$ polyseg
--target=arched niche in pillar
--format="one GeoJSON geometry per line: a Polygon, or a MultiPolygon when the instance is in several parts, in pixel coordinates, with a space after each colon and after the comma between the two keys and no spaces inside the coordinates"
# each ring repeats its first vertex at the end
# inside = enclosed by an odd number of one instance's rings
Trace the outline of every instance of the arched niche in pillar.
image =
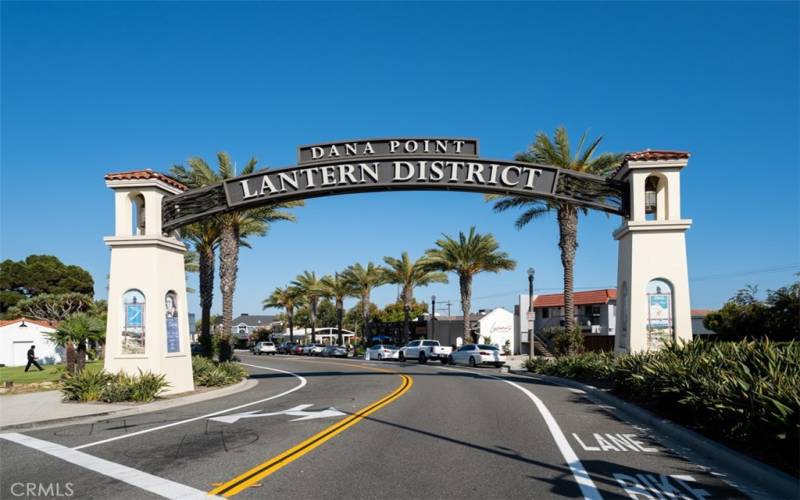
{"type": "Polygon", "coordinates": [[[145,326],[146,302],[144,294],[139,289],[128,289],[122,297],[123,316],[121,354],[145,354],[145,343],[146,337],[145,326]]]}
{"type": "Polygon", "coordinates": [[[646,328],[648,336],[648,349],[660,349],[667,342],[674,340],[674,311],[673,286],[669,281],[663,278],[657,278],[649,281],[646,288],[647,304],[647,323],[646,328]]]}
{"type": "Polygon", "coordinates": [[[131,235],[144,235],[146,230],[145,199],[141,193],[135,192],[130,192],[128,196],[131,206],[131,235]]]}

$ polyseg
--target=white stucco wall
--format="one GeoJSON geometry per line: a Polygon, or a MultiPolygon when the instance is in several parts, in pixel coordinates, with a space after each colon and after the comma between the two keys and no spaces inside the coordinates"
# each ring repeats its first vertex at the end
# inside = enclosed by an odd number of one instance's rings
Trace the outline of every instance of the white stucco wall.
{"type": "Polygon", "coordinates": [[[26,326],[22,327],[22,321],[0,327],[0,363],[9,366],[23,366],[27,364],[27,351],[32,345],[36,346],[35,350],[39,364],[46,364],[59,363],[63,361],[64,351],[49,340],[46,334],[55,332],[54,330],[28,321],[25,322],[26,326]]]}
{"type": "MultiPolygon", "coordinates": [[[[479,320],[480,332],[481,337],[491,337],[491,343],[497,345],[502,349],[506,342],[509,341],[511,350],[514,351],[514,313],[502,308],[497,308],[487,314],[479,320]]],[[[479,339],[483,343],[483,338],[479,339]]]]}

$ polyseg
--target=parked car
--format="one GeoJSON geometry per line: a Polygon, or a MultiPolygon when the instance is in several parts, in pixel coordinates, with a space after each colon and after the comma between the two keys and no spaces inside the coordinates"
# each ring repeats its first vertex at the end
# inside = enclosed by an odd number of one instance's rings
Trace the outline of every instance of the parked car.
{"type": "Polygon", "coordinates": [[[395,345],[381,344],[374,344],[365,351],[365,360],[384,360],[399,359],[399,350],[395,345]]]}
{"type": "Polygon", "coordinates": [[[303,353],[304,347],[302,344],[296,344],[293,348],[291,352],[291,354],[300,355],[304,354],[303,353]]]}
{"type": "Polygon", "coordinates": [[[456,351],[451,354],[449,359],[451,364],[464,364],[473,367],[483,364],[491,364],[498,368],[505,364],[505,355],[497,346],[486,344],[468,344],[460,346],[456,351]]]}
{"type": "Polygon", "coordinates": [[[326,346],[323,344],[311,344],[308,350],[307,355],[314,356],[320,356],[326,346]]]}
{"type": "Polygon", "coordinates": [[[278,346],[278,353],[283,354],[291,354],[292,350],[297,344],[298,343],[290,342],[286,342],[281,344],[278,346]]]}
{"type": "Polygon", "coordinates": [[[426,363],[429,359],[438,360],[445,364],[449,361],[449,356],[452,352],[452,348],[448,346],[441,346],[439,341],[433,340],[419,339],[411,342],[399,350],[398,356],[401,361],[408,359],[417,359],[419,363],[426,363]]]}
{"type": "Polygon", "coordinates": [[[348,357],[348,352],[347,348],[343,346],[333,345],[329,345],[324,348],[321,354],[324,357],[348,357]]]}
{"type": "Polygon", "coordinates": [[[255,349],[255,353],[259,355],[266,354],[274,355],[277,354],[277,350],[273,342],[262,341],[257,343],[255,349]]]}

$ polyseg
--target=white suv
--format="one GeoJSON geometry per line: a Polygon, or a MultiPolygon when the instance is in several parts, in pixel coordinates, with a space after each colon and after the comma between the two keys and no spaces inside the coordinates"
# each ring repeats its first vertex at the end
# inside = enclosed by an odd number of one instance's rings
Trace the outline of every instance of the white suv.
{"type": "Polygon", "coordinates": [[[255,353],[259,355],[265,354],[269,354],[274,355],[277,353],[276,345],[272,342],[259,342],[256,346],[255,353]]]}

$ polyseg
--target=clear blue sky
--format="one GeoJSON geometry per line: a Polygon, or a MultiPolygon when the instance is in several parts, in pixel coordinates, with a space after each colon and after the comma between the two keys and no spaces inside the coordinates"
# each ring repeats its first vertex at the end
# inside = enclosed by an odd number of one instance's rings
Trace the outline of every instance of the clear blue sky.
{"type": "MultiPolygon", "coordinates": [[[[787,284],[800,266],[799,92],[798,3],[590,3],[423,4],[123,3],[2,3],[2,184],[0,188],[1,258],[20,259],[31,253],[52,254],[92,271],[98,296],[105,296],[108,252],[101,239],[113,231],[112,194],[103,184],[104,173],[142,168],[163,170],[196,154],[212,161],[216,151],[226,150],[242,165],[251,155],[276,168],[294,163],[296,145],[340,139],[398,135],[467,136],[480,138],[482,155],[506,159],[524,149],[538,131],[551,131],[562,123],[576,136],[585,129],[605,137],[602,150],[623,152],[651,148],[690,150],[693,156],[683,175],[683,214],[695,221],[687,237],[693,307],[717,307],[747,282],[760,285],[762,290],[787,284]]],[[[556,292],[562,284],[555,221],[548,217],[518,232],[513,226],[514,214],[495,214],[479,195],[446,193],[385,193],[315,199],[297,211],[298,223],[274,225],[269,235],[242,251],[235,312],[259,313],[262,298],[304,269],[325,273],[406,250],[418,257],[443,232],[453,233],[473,225],[495,234],[503,249],[520,262],[518,271],[476,278],[473,307],[512,306],[515,293],[526,290],[525,268],[537,268],[537,289],[556,292]]],[[[597,213],[581,220],[575,284],[580,288],[614,286],[616,271],[616,243],[610,236],[619,219],[597,213]]],[[[417,290],[417,297],[459,300],[457,284],[417,290]]],[[[397,290],[387,285],[373,294],[379,305],[394,300],[397,290]]]]}

